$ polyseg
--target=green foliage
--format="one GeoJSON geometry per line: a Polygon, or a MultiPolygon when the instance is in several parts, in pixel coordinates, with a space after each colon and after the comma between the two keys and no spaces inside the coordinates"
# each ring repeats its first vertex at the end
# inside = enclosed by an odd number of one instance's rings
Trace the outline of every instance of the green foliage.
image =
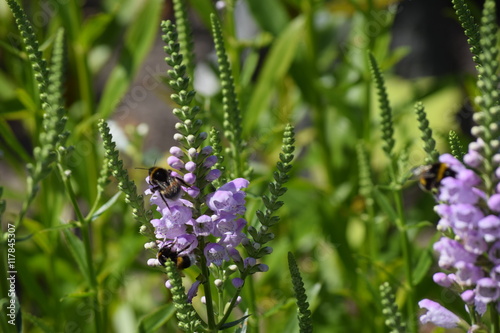
{"type": "MultiPolygon", "coordinates": [[[[242,34],[237,1],[225,1],[227,7],[215,10],[213,2],[205,0],[174,1],[175,23],[160,23],[164,1],[108,0],[93,8],[73,2],[31,1],[24,14],[16,1],[7,0],[15,19],[4,15],[0,21],[0,137],[2,181],[2,241],[8,223],[16,224],[16,267],[21,309],[18,317],[24,331],[120,332],[136,328],[141,332],[177,332],[180,326],[192,331],[206,319],[199,300],[205,289],[188,305],[176,270],[165,273],[146,266],[147,258],[156,254],[144,248],[144,242],[154,240],[149,221],[158,216],[139,193],[146,187],[144,165],[148,159],[162,165],[175,125],[168,117],[171,108],[179,119],[175,126],[184,149],[197,147],[207,136],[218,160],[217,168],[226,170],[216,186],[220,186],[233,173],[250,177],[247,213],[251,238],[247,251],[270,269],[249,277],[242,288],[233,288],[229,275],[239,270],[220,272],[224,285],[214,298],[213,330],[260,332],[295,332],[308,320],[317,332],[385,333],[387,329],[378,287],[385,281],[391,281],[401,302],[401,319],[408,323],[407,332],[416,332],[416,301],[438,294],[430,273],[430,223],[436,221],[432,195],[421,194],[406,176],[413,166],[428,163],[426,155],[448,150],[442,143],[450,133],[451,153],[462,157],[466,135],[444,113],[453,114],[467,96],[462,95],[475,79],[472,75],[407,79],[395,74],[393,68],[410,48],[391,48],[395,8],[383,2],[247,1],[248,13],[259,30],[254,34],[242,34]],[[305,306],[305,293],[298,293],[303,315],[297,320],[294,296],[285,258],[288,252],[294,253],[303,285],[307,286],[309,306],[305,306]],[[168,72],[144,61],[162,28],[165,35],[168,72]],[[211,95],[193,92],[193,83],[208,84],[205,76],[192,77],[201,60],[223,86],[211,95]],[[159,68],[152,77],[158,84],[164,76],[170,91],[147,87],[141,69],[159,68]],[[145,100],[130,100],[135,91],[147,91],[147,97],[159,97],[164,103],[160,110],[151,109],[145,100]],[[216,50],[194,54],[193,41],[200,44],[213,32],[216,50]],[[140,123],[159,124],[163,131],[139,135],[140,123]],[[176,290],[164,289],[164,279],[176,279],[176,290]],[[424,136],[424,151],[417,137],[424,136]],[[239,158],[239,171],[231,165],[239,158]],[[235,134],[225,135],[230,126],[235,134]],[[123,128],[123,140],[116,129],[123,128]]],[[[453,1],[481,72],[481,92],[479,125],[497,119],[494,9],[488,0],[480,33],[465,2],[453,1]]],[[[8,302],[7,258],[0,259],[2,303],[8,302]]],[[[183,271],[185,285],[196,280],[200,270],[191,267],[183,271]]],[[[16,332],[3,315],[0,320],[1,332],[16,332]]],[[[497,136],[494,128],[483,130],[492,147],[497,136]]],[[[7,253],[4,240],[0,252],[7,253]]],[[[458,303],[455,312],[464,311],[458,303]]]]}

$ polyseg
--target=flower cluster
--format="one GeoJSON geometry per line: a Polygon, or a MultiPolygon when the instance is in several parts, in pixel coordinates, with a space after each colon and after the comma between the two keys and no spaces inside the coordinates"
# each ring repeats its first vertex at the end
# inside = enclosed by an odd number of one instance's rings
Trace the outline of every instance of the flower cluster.
{"type": "MultiPolygon", "coordinates": [[[[204,147],[199,153],[194,149],[184,152],[181,148],[173,146],[170,150],[171,155],[167,160],[168,165],[177,171],[171,171],[170,175],[171,179],[170,183],[177,182],[181,185],[183,191],[189,195],[185,198],[166,198],[152,188],[149,176],[145,179],[151,187],[144,193],[152,194],[151,203],[157,206],[157,210],[161,213],[161,217],[150,221],[155,229],[155,234],[158,241],[158,248],[168,246],[173,252],[191,257],[191,263],[197,262],[193,251],[203,244],[202,252],[206,260],[207,265],[213,264],[219,266],[231,259],[238,261],[243,261],[235,248],[247,237],[242,231],[246,224],[246,220],[241,217],[245,212],[245,199],[246,193],[242,190],[250,184],[246,179],[238,178],[228,182],[212,192],[205,195],[201,192],[206,185],[217,179],[221,174],[219,170],[212,168],[217,161],[217,157],[211,154],[212,150],[210,146],[204,147]]],[[[157,259],[149,259],[148,265],[161,265],[157,259]]],[[[154,247],[155,243],[147,246],[154,247]]]]}
{"type": "MultiPolygon", "coordinates": [[[[448,273],[440,272],[436,273],[433,278],[436,283],[444,287],[449,288],[458,293],[467,306],[469,314],[483,316],[489,303],[497,306],[500,298],[500,189],[498,185],[494,194],[488,195],[484,190],[485,186],[481,179],[469,166],[476,167],[477,156],[474,144],[468,154],[464,157],[465,165],[449,154],[441,155],[440,163],[445,163],[455,172],[455,176],[442,179],[437,196],[438,204],[434,207],[440,217],[438,228],[443,234],[442,238],[434,244],[434,249],[439,255],[438,266],[448,273]]],[[[448,310],[429,300],[423,300],[420,305],[428,310],[427,314],[421,317],[422,322],[432,322],[442,327],[456,327],[459,323],[457,317],[450,315],[448,310]]]]}

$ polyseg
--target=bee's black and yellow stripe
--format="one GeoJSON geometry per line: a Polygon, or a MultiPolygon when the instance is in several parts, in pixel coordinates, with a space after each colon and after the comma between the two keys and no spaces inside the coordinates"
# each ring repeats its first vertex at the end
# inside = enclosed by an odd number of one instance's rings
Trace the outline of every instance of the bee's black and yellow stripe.
{"type": "Polygon", "coordinates": [[[420,184],[421,188],[425,190],[430,191],[434,190],[438,188],[442,180],[447,177],[454,177],[457,173],[451,169],[448,164],[439,162],[431,165],[425,166],[418,170],[417,169],[420,184]]]}
{"type": "Polygon", "coordinates": [[[174,251],[171,246],[167,246],[169,245],[163,247],[158,251],[157,258],[161,265],[165,265],[166,261],[169,259],[173,261],[178,269],[181,270],[185,269],[191,266],[192,263],[190,257],[186,255],[179,255],[183,250],[179,252],[174,251]]]}

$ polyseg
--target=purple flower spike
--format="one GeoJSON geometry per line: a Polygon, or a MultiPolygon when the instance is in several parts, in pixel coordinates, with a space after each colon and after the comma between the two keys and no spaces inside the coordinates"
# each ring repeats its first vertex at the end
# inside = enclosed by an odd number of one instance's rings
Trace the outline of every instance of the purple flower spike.
{"type": "Polygon", "coordinates": [[[477,282],[476,291],[476,300],[477,300],[486,304],[497,301],[500,296],[500,291],[498,282],[490,278],[482,278],[477,282]]]}
{"type": "Polygon", "coordinates": [[[456,315],[439,304],[428,299],[423,299],[418,303],[420,308],[424,308],[428,310],[425,314],[420,317],[420,321],[425,324],[429,322],[434,324],[437,326],[445,328],[453,328],[457,327],[460,322],[460,318],[456,315]]]}
{"type": "Polygon", "coordinates": [[[217,266],[221,266],[223,261],[229,261],[229,257],[224,247],[218,244],[214,243],[211,243],[207,244],[204,250],[204,254],[207,260],[207,265],[210,265],[212,263],[217,266]]]}

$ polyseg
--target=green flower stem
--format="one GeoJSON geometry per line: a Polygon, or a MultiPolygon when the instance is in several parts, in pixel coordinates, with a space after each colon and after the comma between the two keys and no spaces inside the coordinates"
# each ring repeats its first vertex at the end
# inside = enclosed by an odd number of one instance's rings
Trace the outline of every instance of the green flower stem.
{"type": "MultiPolygon", "coordinates": [[[[88,56],[80,45],[74,45],[75,56],[75,60],[78,78],[79,88],[83,105],[83,113],[87,119],[93,115],[93,111],[96,110],[95,105],[93,92],[92,87],[92,81],[90,72],[88,66],[88,56]]],[[[87,127],[87,131],[89,130],[87,127]]]]}
{"type": "MultiPolygon", "coordinates": [[[[234,294],[228,307],[227,306],[227,310],[221,320],[219,321],[218,326],[219,327],[225,323],[228,319],[230,315],[232,312],[232,310],[235,306],[237,299],[238,295],[239,297],[242,289],[242,287],[240,288],[238,288],[234,294]]],[[[244,281],[246,277],[246,275],[242,274],[241,277],[244,281]]],[[[253,303],[255,302],[250,302],[253,303]]]]}
{"type": "MultiPolygon", "coordinates": [[[[206,303],[207,317],[207,321],[209,332],[217,332],[215,320],[215,315],[213,305],[211,288],[210,283],[211,283],[209,278],[210,276],[210,272],[204,255],[200,255],[200,266],[202,273],[201,273],[205,278],[202,284],[203,284],[204,291],[206,303]]],[[[202,240],[200,243],[199,248],[205,248],[206,243],[202,240]]]]}
{"type": "Polygon", "coordinates": [[[488,306],[490,312],[491,324],[491,332],[494,333],[500,333],[499,314],[496,307],[497,303],[495,301],[494,303],[490,303],[488,306]]]}
{"type": "MultiPolygon", "coordinates": [[[[411,254],[411,247],[408,236],[405,219],[403,205],[402,194],[400,190],[393,191],[398,217],[396,221],[396,225],[400,233],[403,260],[405,267],[404,267],[407,283],[406,283],[408,295],[407,302],[407,307],[408,319],[407,317],[409,332],[418,333],[418,327],[415,314],[416,312],[416,297],[413,284],[413,262],[411,254]]],[[[394,169],[392,168],[392,178],[395,179],[394,169]]]]}
{"type": "Polygon", "coordinates": [[[92,246],[90,238],[89,221],[85,219],[79,207],[71,182],[70,177],[66,175],[65,171],[61,163],[57,163],[58,168],[66,190],[73,206],[76,215],[79,222],[84,246],[88,270],[87,275],[88,273],[92,294],[92,308],[94,312],[94,323],[96,332],[103,332],[102,328],[100,314],[100,306],[98,298],[98,285],[93,265],[92,250],[92,246]]]}

